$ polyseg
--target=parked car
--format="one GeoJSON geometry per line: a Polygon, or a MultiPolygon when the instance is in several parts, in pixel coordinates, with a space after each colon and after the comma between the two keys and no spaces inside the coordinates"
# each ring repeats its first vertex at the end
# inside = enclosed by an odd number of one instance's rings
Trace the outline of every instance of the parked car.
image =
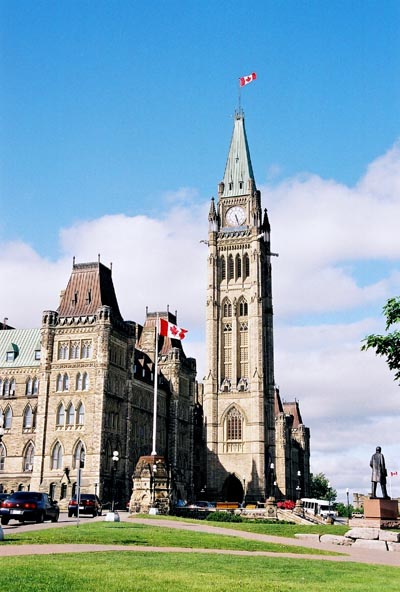
{"type": "Polygon", "coordinates": [[[53,522],[58,522],[60,512],[58,503],[50,498],[48,494],[44,493],[27,491],[20,491],[9,495],[2,503],[0,509],[1,523],[6,526],[10,520],[18,520],[19,522],[32,521],[40,523],[47,519],[53,522]]]}
{"type": "Polygon", "coordinates": [[[189,510],[190,509],[200,509],[215,508],[215,503],[213,503],[208,501],[204,501],[200,500],[202,501],[197,501],[187,506],[189,510]]]}
{"type": "Polygon", "coordinates": [[[0,508],[2,503],[2,502],[7,499],[10,495],[11,494],[5,493],[0,493],[0,508]]]}
{"type": "MultiPolygon", "coordinates": [[[[102,515],[102,505],[97,495],[93,494],[80,494],[79,511],[80,515],[86,514],[90,514],[94,517],[102,515]]],[[[78,510],[78,505],[77,496],[74,496],[70,501],[68,505],[68,517],[77,516],[78,510]]]]}

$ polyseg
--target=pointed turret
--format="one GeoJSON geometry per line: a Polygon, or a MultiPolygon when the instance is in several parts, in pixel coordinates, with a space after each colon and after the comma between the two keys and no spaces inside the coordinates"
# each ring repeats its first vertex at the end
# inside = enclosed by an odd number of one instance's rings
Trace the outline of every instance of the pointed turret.
{"type": "Polygon", "coordinates": [[[219,187],[220,195],[225,197],[245,195],[251,193],[255,188],[255,182],[250,155],[245,128],[244,117],[243,111],[235,112],[235,123],[223,180],[219,187]]]}

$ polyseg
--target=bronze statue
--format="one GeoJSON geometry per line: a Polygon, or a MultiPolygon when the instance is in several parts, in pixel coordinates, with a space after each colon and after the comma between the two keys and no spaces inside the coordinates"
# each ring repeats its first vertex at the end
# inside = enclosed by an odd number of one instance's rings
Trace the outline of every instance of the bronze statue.
{"type": "Polygon", "coordinates": [[[381,447],[378,446],[374,455],[371,457],[370,466],[372,469],[372,474],[371,478],[372,486],[372,493],[371,498],[376,498],[376,493],[377,483],[379,482],[381,486],[382,493],[383,499],[390,499],[387,493],[386,484],[387,471],[386,469],[384,456],[381,452],[381,447]]]}

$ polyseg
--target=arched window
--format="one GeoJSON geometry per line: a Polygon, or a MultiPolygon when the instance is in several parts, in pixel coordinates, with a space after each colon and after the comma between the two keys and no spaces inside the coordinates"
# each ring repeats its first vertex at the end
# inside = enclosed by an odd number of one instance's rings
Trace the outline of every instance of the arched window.
{"type": "Polygon", "coordinates": [[[223,329],[223,357],[224,379],[232,379],[232,327],[231,323],[225,323],[223,329]]]}
{"type": "Polygon", "coordinates": [[[67,484],[62,482],[61,487],[60,499],[65,499],[67,496],[67,484]]]}
{"type": "Polygon", "coordinates": [[[244,316],[248,316],[248,305],[247,301],[243,298],[241,298],[239,302],[239,316],[243,317],[244,316]]]}
{"type": "Polygon", "coordinates": [[[64,360],[68,359],[68,344],[66,343],[61,343],[59,344],[58,355],[58,359],[60,359],[64,360]]]}
{"type": "Polygon", "coordinates": [[[59,426],[64,426],[65,420],[65,410],[64,405],[65,404],[61,403],[60,404],[58,407],[56,417],[56,424],[59,426]]]}
{"type": "Polygon", "coordinates": [[[63,464],[63,453],[61,445],[58,441],[54,446],[52,451],[51,462],[51,469],[61,469],[63,464]]]}
{"type": "Polygon", "coordinates": [[[32,442],[30,442],[26,448],[25,453],[23,457],[23,471],[27,472],[31,472],[33,470],[34,458],[35,450],[34,446],[32,442]]]}
{"type": "Polygon", "coordinates": [[[74,406],[71,402],[67,409],[67,413],[66,420],[67,425],[74,425],[75,421],[75,411],[74,406]]]}
{"type": "Polygon", "coordinates": [[[63,389],[63,379],[61,374],[60,373],[57,377],[56,386],[56,391],[61,392],[63,389]]]}
{"type": "Polygon", "coordinates": [[[32,378],[29,377],[26,383],[26,395],[28,396],[32,395],[33,387],[33,382],[32,378]]]}
{"type": "Polygon", "coordinates": [[[10,382],[10,390],[9,395],[11,396],[15,396],[16,388],[16,383],[15,379],[12,379],[10,382]]]}
{"type": "Polygon", "coordinates": [[[79,359],[80,355],[80,346],[79,342],[73,342],[71,345],[71,359],[79,359]]]}
{"type": "Polygon", "coordinates": [[[0,470],[4,470],[5,465],[6,453],[5,447],[3,443],[1,441],[0,443],[0,470]]]}
{"type": "Polygon", "coordinates": [[[36,406],[33,410],[32,425],[32,427],[35,431],[36,427],[37,412],[37,408],[36,406]]]}
{"type": "Polygon", "coordinates": [[[28,429],[33,427],[33,414],[32,409],[30,405],[28,405],[25,409],[23,417],[23,428],[28,429]]]}
{"type": "Polygon", "coordinates": [[[242,274],[242,262],[240,254],[236,255],[235,265],[236,267],[236,279],[241,278],[242,274]]]}
{"type": "Polygon", "coordinates": [[[86,372],[83,374],[82,383],[82,390],[87,391],[89,387],[89,378],[87,373],[86,372]]]}
{"type": "Polygon", "coordinates": [[[236,407],[234,407],[227,413],[226,424],[226,437],[227,441],[238,441],[242,440],[243,417],[236,407]]]}
{"type": "Polygon", "coordinates": [[[221,259],[221,280],[225,280],[226,278],[226,261],[224,256],[222,256],[221,259]]]}
{"type": "Polygon", "coordinates": [[[9,397],[10,388],[10,384],[9,379],[6,379],[4,382],[3,396],[5,397],[9,397]]]}
{"type": "Polygon", "coordinates": [[[9,407],[6,408],[4,415],[4,428],[6,429],[10,429],[12,424],[12,409],[9,407]]]}
{"type": "Polygon", "coordinates": [[[4,379],[0,378],[0,396],[3,396],[3,380],[4,379]]]}
{"type": "Polygon", "coordinates": [[[248,321],[240,323],[239,334],[239,347],[240,351],[239,358],[239,378],[248,378],[249,373],[248,366],[248,361],[249,357],[248,352],[248,321]]]}
{"type": "Polygon", "coordinates": [[[225,300],[223,306],[223,316],[225,317],[229,317],[229,319],[232,315],[232,306],[230,301],[229,300],[225,300]]]}
{"type": "Polygon", "coordinates": [[[250,273],[250,262],[249,258],[247,254],[245,254],[243,260],[244,273],[244,277],[245,279],[249,277],[250,273]]]}
{"type": "Polygon", "coordinates": [[[69,389],[69,377],[67,373],[65,373],[63,377],[63,381],[62,390],[64,391],[68,391],[69,389]]]}
{"type": "Polygon", "coordinates": [[[80,468],[84,468],[86,452],[84,444],[80,441],[75,448],[75,450],[73,456],[73,468],[76,469],[80,468]]]}
{"type": "Polygon", "coordinates": [[[92,354],[92,342],[90,341],[84,341],[82,345],[82,358],[91,358],[92,354]]]}
{"type": "Polygon", "coordinates": [[[32,393],[33,395],[37,395],[39,390],[39,380],[36,376],[33,380],[33,384],[32,393]]]}
{"type": "Polygon", "coordinates": [[[80,372],[77,374],[76,381],[76,389],[77,391],[82,390],[82,376],[80,372]]]}
{"type": "Polygon", "coordinates": [[[230,280],[234,278],[234,259],[232,255],[229,255],[228,260],[228,280],[230,280]]]}
{"type": "Polygon", "coordinates": [[[77,409],[77,421],[78,425],[84,425],[85,415],[85,411],[83,403],[80,403],[77,409]]]}

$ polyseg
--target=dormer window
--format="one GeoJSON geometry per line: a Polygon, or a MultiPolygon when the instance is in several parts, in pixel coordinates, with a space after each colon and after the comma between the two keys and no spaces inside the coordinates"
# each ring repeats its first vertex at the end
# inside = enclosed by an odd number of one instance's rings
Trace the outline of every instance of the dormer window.
{"type": "Polygon", "coordinates": [[[233,190],[233,182],[231,182],[233,181],[229,182],[229,189],[230,191],[233,190]]]}
{"type": "Polygon", "coordinates": [[[13,362],[19,354],[19,350],[17,345],[13,343],[10,343],[7,349],[6,354],[6,362],[13,362]]]}
{"type": "Polygon", "coordinates": [[[40,360],[41,358],[41,350],[39,349],[37,350],[35,350],[34,355],[34,359],[36,360],[40,360]]]}
{"type": "Polygon", "coordinates": [[[86,303],[89,304],[92,302],[92,293],[90,288],[87,293],[86,303]]]}
{"type": "Polygon", "coordinates": [[[242,189],[243,187],[243,181],[239,181],[239,188],[242,189]]]}

